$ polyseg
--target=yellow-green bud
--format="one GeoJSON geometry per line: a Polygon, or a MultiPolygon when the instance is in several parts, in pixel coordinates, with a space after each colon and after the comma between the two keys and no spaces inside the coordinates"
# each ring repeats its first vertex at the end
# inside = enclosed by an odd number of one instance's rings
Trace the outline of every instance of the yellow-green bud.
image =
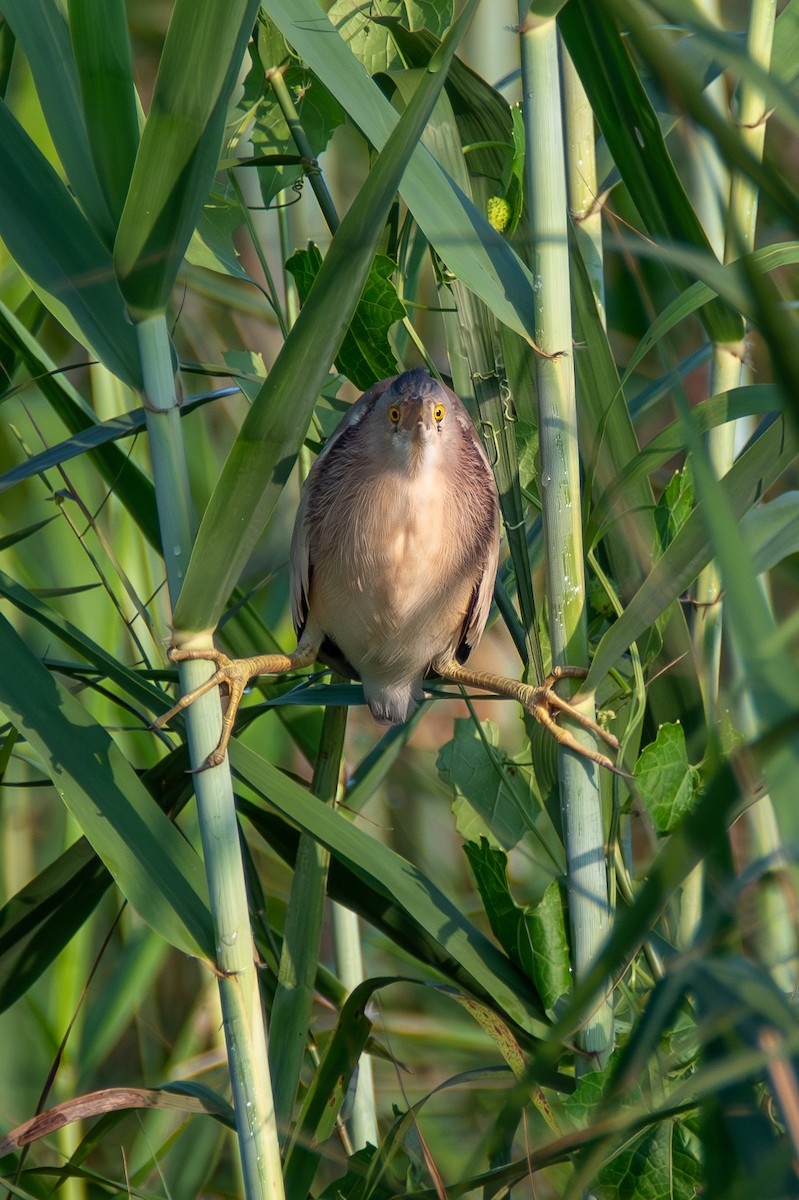
{"type": "Polygon", "coordinates": [[[507,200],[503,197],[495,195],[489,198],[486,206],[487,218],[492,227],[499,232],[503,232],[509,223],[511,215],[511,209],[507,200]]]}

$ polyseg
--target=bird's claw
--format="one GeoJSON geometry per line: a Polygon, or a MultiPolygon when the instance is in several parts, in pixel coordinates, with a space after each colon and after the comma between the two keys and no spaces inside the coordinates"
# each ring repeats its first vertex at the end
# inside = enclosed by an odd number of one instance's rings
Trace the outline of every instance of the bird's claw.
{"type": "Polygon", "coordinates": [[[225,688],[228,697],[222,720],[222,733],[217,745],[200,767],[195,769],[195,773],[221,764],[224,760],[234,725],[236,714],[253,673],[251,659],[231,659],[224,653],[214,648],[200,649],[181,649],[172,647],[169,652],[170,661],[177,662],[203,660],[215,663],[218,669],[208,680],[180,698],[173,707],[153,721],[152,728],[161,729],[175,716],[215,687],[225,688]]]}
{"type": "Polygon", "coordinates": [[[582,712],[572,703],[562,698],[554,689],[554,685],[563,678],[585,678],[588,672],[585,668],[573,666],[561,666],[554,668],[540,685],[525,687],[522,702],[527,711],[562,745],[582,757],[586,757],[614,773],[626,777],[626,772],[616,766],[608,756],[580,742],[571,731],[559,725],[555,719],[558,714],[563,713],[602,740],[615,752],[621,748],[618,739],[596,721],[582,712]]]}

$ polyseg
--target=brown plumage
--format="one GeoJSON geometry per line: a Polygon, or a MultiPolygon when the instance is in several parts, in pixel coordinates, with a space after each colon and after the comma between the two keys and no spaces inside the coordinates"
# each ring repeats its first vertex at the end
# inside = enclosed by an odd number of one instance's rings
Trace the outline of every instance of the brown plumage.
{"type": "Polygon", "coordinates": [[[354,406],[315,462],[306,482],[295,524],[291,556],[292,612],[301,652],[306,648],[361,678],[371,712],[380,723],[403,723],[423,698],[422,681],[426,674],[455,659],[462,664],[479,640],[488,617],[498,561],[499,511],[493,476],[469,415],[455,393],[419,369],[376,385],[354,406]]]}
{"type": "Polygon", "coordinates": [[[615,771],[608,757],[580,743],[569,730],[556,725],[554,714],[564,713],[618,750],[616,739],[552,690],[557,679],[584,677],[584,668],[558,666],[541,685],[534,686],[493,674],[472,671],[464,665],[486,626],[497,568],[499,541],[499,508],[493,477],[485,452],[463,404],[449,388],[417,369],[378,383],[353,405],[318,457],[307,478],[297,514],[291,548],[291,600],[298,645],[292,654],[270,654],[232,660],[218,650],[187,646],[171,649],[172,660],[207,659],[218,664],[216,673],[154,722],[157,728],[217,684],[229,693],[220,740],[204,765],[215,766],[223,761],[240,701],[252,677],[289,671],[322,660],[361,680],[372,715],[381,723],[405,722],[423,697],[422,682],[428,673],[515,699],[564,746],[615,771]]]}

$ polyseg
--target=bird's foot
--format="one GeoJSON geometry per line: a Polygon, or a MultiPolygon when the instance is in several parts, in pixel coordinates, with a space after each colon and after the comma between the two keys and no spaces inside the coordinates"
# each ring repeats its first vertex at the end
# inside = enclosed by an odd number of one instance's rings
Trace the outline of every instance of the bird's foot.
{"type": "Polygon", "coordinates": [[[221,737],[216,747],[198,770],[220,765],[224,760],[237,712],[250,680],[258,675],[282,673],[302,664],[299,656],[278,654],[232,659],[215,648],[199,649],[193,648],[181,649],[172,647],[169,652],[171,662],[206,660],[216,664],[217,670],[209,679],[185,695],[167,712],[158,717],[152,724],[153,728],[162,728],[176,715],[190,706],[196,700],[217,686],[227,693],[227,701],[223,715],[221,737]]]}
{"type": "Polygon", "coordinates": [[[566,678],[586,678],[587,669],[573,666],[560,666],[554,668],[540,686],[520,684],[519,699],[525,709],[563,746],[613,772],[626,777],[626,772],[616,766],[608,756],[582,743],[570,731],[556,723],[556,717],[562,713],[602,740],[615,752],[621,748],[618,739],[595,720],[589,717],[555,691],[553,686],[560,680],[566,678]]]}

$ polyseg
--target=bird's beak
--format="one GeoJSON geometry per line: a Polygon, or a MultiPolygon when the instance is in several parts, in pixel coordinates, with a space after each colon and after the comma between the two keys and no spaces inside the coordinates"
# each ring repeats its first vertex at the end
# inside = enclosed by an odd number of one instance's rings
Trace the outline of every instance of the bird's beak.
{"type": "Polygon", "coordinates": [[[412,403],[407,411],[407,428],[412,432],[417,432],[423,430],[429,422],[426,419],[425,407],[423,402],[420,398],[412,403]]]}

